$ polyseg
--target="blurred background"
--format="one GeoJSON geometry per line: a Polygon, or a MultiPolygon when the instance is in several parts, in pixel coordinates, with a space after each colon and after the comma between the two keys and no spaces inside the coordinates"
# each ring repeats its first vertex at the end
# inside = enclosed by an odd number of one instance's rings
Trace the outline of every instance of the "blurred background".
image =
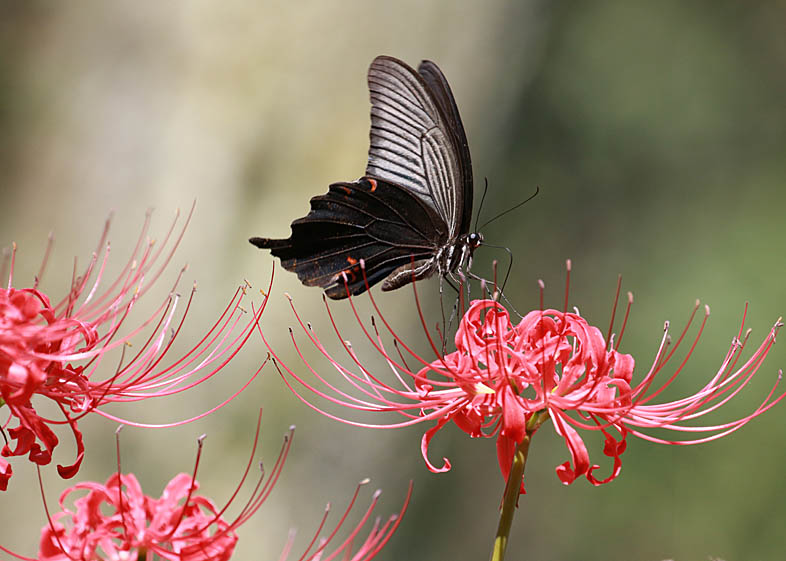
{"type": "MultiPolygon", "coordinates": [[[[243,279],[266,289],[274,261],[245,241],[252,235],[287,237],[290,221],[307,213],[309,197],[325,192],[330,183],[362,176],[368,147],[369,107],[365,73],[377,54],[392,54],[414,66],[425,57],[437,62],[450,81],[467,130],[477,185],[487,176],[490,185],[481,220],[509,207],[540,187],[539,197],[484,229],[486,241],[511,248],[516,260],[505,292],[520,311],[538,307],[537,279],[545,280],[547,305],[562,305],[565,258],[574,260],[570,302],[605,332],[618,273],[636,300],[621,349],[636,356],[640,377],[656,352],[665,319],[681,329],[697,297],[713,311],[699,347],[666,399],[693,393],[716,371],[739,324],[746,300],[755,345],[786,310],[783,219],[786,206],[786,4],[782,2],[540,2],[229,2],[0,2],[0,245],[18,242],[15,287],[30,286],[51,230],[56,245],[41,287],[58,300],[69,285],[74,256],[86,264],[112,209],[113,267],[124,264],[149,207],[155,207],[153,233],[163,236],[175,211],[197,202],[193,220],[151,307],[165,297],[182,264],[190,264],[180,290],[198,281],[200,289],[176,348],[182,353],[197,341],[243,279]]],[[[314,533],[326,501],[341,509],[362,477],[384,490],[380,514],[398,511],[410,479],[416,490],[402,526],[378,559],[488,559],[503,487],[492,440],[477,441],[448,426],[432,443],[431,458],[450,457],[454,469],[438,476],[427,472],[419,452],[420,437],[430,424],[390,432],[361,429],[326,420],[293,397],[269,365],[249,389],[223,410],[185,427],[155,431],[127,428],[122,434],[123,463],[155,497],[174,474],[192,469],[198,435],[208,433],[199,477],[203,491],[222,505],[243,473],[258,411],[264,407],[261,455],[271,466],[289,424],[298,425],[288,465],[268,504],[242,528],[235,559],[276,559],[291,528],[298,528],[297,553],[314,533]]],[[[631,437],[617,481],[595,488],[582,479],[565,488],[553,472],[569,455],[549,424],[534,439],[509,550],[509,559],[610,560],[776,559],[782,557],[786,519],[786,406],[780,406],[721,441],[690,447],[652,445],[631,437]]],[[[254,338],[216,380],[178,398],[112,411],[142,422],[173,422],[207,410],[239,388],[267,355],[263,343],[254,338]]],[[[32,464],[16,459],[9,491],[0,496],[0,544],[34,556],[44,518],[32,464]]],[[[278,268],[262,328],[287,363],[300,369],[286,329],[294,323],[284,292],[335,348],[319,290],[302,288],[295,276],[278,268]]],[[[115,470],[113,423],[97,417],[82,421],[88,452],[78,479],[104,481],[115,470]]],[[[784,347],[776,345],[754,382],[709,422],[730,420],[755,409],[786,362],[784,347]]],[[[427,356],[410,289],[376,296],[387,318],[427,356]]],[[[71,437],[63,432],[55,460],[44,472],[50,509],[68,483],[57,479],[53,465],[73,458],[71,437]]],[[[436,280],[418,286],[431,305],[425,312],[436,323],[439,313],[436,280]]],[[[345,301],[332,308],[347,334],[358,333],[345,301]]],[[[591,460],[609,469],[599,439],[589,437],[591,460]]],[[[475,271],[488,271],[490,260],[505,255],[481,248],[475,271]]],[[[376,365],[373,351],[357,340],[354,350],[376,365]]]]}

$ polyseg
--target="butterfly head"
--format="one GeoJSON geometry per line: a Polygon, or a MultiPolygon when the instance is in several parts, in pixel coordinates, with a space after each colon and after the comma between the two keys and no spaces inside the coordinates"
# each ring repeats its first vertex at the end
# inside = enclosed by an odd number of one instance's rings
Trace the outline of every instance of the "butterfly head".
{"type": "Polygon", "coordinates": [[[474,250],[482,244],[484,240],[482,234],[478,232],[474,232],[467,235],[466,242],[468,247],[471,255],[474,251],[474,250]]]}

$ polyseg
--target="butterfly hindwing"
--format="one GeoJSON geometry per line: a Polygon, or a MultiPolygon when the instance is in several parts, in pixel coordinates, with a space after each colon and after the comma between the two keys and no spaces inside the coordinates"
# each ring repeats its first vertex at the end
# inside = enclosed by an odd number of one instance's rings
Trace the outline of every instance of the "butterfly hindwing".
{"type": "Polygon", "coordinates": [[[350,294],[357,294],[385,278],[393,271],[412,263],[432,258],[436,250],[448,237],[439,216],[418,198],[401,187],[379,180],[363,178],[357,182],[332,184],[327,194],[311,198],[311,212],[292,223],[292,235],[287,239],[252,238],[251,242],[259,247],[271,249],[273,255],[280,258],[283,267],[296,273],[304,285],[323,287],[332,299],[346,298],[347,292],[342,273],[346,273],[350,294]],[[365,281],[360,266],[361,258],[365,263],[365,281]]]}
{"type": "Polygon", "coordinates": [[[456,191],[460,190],[462,198],[460,208],[464,209],[461,218],[460,232],[465,233],[469,231],[471,219],[473,200],[473,179],[470,152],[466,135],[456,102],[446,78],[437,65],[431,61],[423,60],[418,68],[418,72],[426,83],[433,98],[446,120],[448,132],[452,138],[450,139],[451,145],[457,154],[456,160],[459,166],[460,184],[453,187],[456,191]]]}
{"type": "MultiPolygon", "coordinates": [[[[465,166],[461,163],[462,153],[459,148],[453,120],[459,118],[457,109],[448,116],[440,106],[456,107],[443,76],[444,84],[436,95],[424,77],[400,60],[380,55],[371,64],[368,74],[368,82],[372,107],[369,158],[366,174],[403,186],[418,196],[435,209],[447,226],[451,239],[468,232],[469,222],[462,224],[466,203],[471,207],[471,183],[469,201],[466,196],[464,185],[465,166]]],[[[436,65],[429,63],[428,77],[439,84],[433,73],[436,65]]],[[[458,119],[458,127],[463,135],[463,127],[458,119]]]]}

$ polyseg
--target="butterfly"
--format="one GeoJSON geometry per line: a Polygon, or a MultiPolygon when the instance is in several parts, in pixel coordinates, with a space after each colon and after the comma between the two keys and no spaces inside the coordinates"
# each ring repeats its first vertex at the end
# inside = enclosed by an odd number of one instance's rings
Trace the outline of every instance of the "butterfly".
{"type": "Polygon", "coordinates": [[[304,285],[322,287],[329,298],[340,299],[359,294],[381,281],[384,292],[436,274],[443,278],[470,265],[473,252],[484,240],[479,233],[470,233],[473,198],[473,178],[469,148],[459,112],[447,80],[436,64],[427,60],[422,62],[416,71],[400,60],[389,56],[377,56],[369,67],[368,77],[371,105],[370,146],[365,176],[353,182],[341,182],[330,185],[328,193],[311,199],[309,213],[291,224],[291,237],[284,239],[252,237],[249,242],[279,257],[284,268],[295,273],[304,285]]]}

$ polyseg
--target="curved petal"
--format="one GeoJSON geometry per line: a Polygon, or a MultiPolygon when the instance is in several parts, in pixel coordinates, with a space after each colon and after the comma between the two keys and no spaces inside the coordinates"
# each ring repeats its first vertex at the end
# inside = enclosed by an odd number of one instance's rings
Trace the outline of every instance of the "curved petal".
{"type": "Polygon", "coordinates": [[[621,438],[618,442],[609,432],[602,428],[601,429],[606,438],[604,446],[604,454],[609,457],[613,457],[613,466],[611,474],[603,480],[599,480],[594,477],[593,472],[601,466],[593,465],[587,473],[587,478],[593,485],[598,486],[610,482],[618,476],[621,470],[621,454],[626,450],[626,441],[627,431],[624,427],[620,429],[621,438]]]}
{"type": "Polygon", "coordinates": [[[446,424],[450,421],[450,417],[445,417],[438,422],[438,424],[424,433],[421,444],[421,452],[428,469],[434,473],[440,473],[448,471],[451,469],[451,464],[448,458],[443,457],[443,465],[441,468],[437,468],[428,460],[428,447],[431,440],[436,433],[446,424]]]}
{"type": "Polygon", "coordinates": [[[559,435],[563,437],[570,453],[571,457],[571,461],[567,461],[556,468],[556,472],[561,481],[565,484],[570,484],[577,478],[588,473],[590,467],[588,451],[577,431],[565,422],[562,417],[563,413],[558,410],[550,409],[550,413],[555,430],[559,435]]]}

